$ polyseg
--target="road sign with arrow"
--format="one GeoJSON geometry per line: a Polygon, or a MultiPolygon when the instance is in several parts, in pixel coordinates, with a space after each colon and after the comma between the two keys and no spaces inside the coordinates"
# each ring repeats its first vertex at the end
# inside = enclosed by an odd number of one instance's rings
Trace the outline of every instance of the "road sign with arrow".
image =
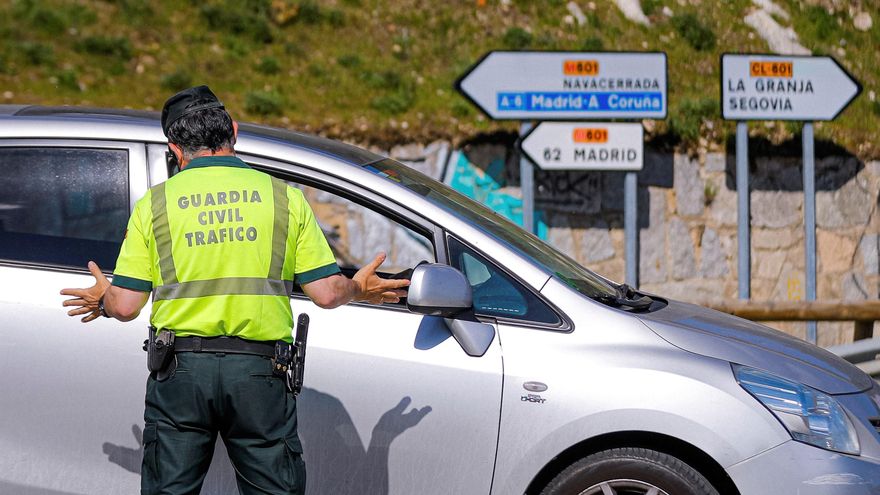
{"type": "Polygon", "coordinates": [[[768,120],[823,121],[833,120],[861,91],[861,86],[834,58],[826,56],[807,57],[746,54],[723,54],[721,60],[721,72],[722,110],[723,118],[729,120],[768,120]]]}
{"type": "Polygon", "coordinates": [[[665,118],[667,111],[667,77],[665,53],[587,52],[494,51],[488,53],[456,83],[457,89],[494,120],[556,120],[665,118]]]}

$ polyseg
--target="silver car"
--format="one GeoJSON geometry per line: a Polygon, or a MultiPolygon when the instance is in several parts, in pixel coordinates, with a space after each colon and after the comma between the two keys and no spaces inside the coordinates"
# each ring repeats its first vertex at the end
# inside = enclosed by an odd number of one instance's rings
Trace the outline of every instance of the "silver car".
{"type": "MultiPolygon", "coordinates": [[[[710,310],[642,293],[598,276],[481,205],[404,165],[352,146],[272,128],[242,124],[236,150],[247,163],[303,189],[345,272],[370,259],[376,247],[388,249],[387,273],[412,277],[408,301],[399,305],[352,305],[322,311],[297,290],[292,296],[293,312],[311,315],[305,389],[298,402],[310,494],[880,494],[880,386],[856,368],[821,349],[762,326],[710,310]]],[[[85,264],[91,258],[110,274],[132,205],[150,187],[169,177],[165,142],[156,114],[92,109],[0,106],[0,412],[0,494],[114,494],[138,492],[142,441],[147,310],[132,324],[103,319],[87,326],[64,314],[58,289],[92,285],[85,264]]],[[[220,442],[202,493],[236,493],[234,473],[220,442]]]]}

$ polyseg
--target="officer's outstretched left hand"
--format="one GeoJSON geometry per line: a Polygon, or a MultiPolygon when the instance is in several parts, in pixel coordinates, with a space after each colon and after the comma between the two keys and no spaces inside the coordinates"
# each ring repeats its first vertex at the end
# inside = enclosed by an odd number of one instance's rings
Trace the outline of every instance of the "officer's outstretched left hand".
{"type": "Polygon", "coordinates": [[[69,288],[61,290],[62,295],[74,296],[74,298],[65,300],[62,304],[64,306],[77,306],[68,312],[68,316],[87,315],[81,319],[82,322],[87,323],[97,318],[101,315],[98,309],[98,302],[110,285],[109,281],[104,275],[96,263],[91,260],[88,264],[89,271],[96,281],[94,286],[87,288],[77,289],[69,288]]]}
{"type": "Polygon", "coordinates": [[[386,253],[379,253],[374,260],[360,269],[352,278],[358,285],[360,289],[360,294],[354,299],[374,304],[391,303],[399,302],[400,298],[406,296],[406,290],[401,290],[409,285],[410,281],[406,279],[384,279],[377,276],[376,271],[386,258],[386,253]]]}

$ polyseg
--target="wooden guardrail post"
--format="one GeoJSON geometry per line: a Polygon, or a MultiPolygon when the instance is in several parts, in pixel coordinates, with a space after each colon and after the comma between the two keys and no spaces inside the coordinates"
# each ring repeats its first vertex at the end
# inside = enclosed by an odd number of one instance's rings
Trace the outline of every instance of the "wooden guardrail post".
{"type": "Polygon", "coordinates": [[[854,322],[853,341],[865,339],[873,337],[873,331],[874,321],[862,320],[857,320],[854,322]]]}

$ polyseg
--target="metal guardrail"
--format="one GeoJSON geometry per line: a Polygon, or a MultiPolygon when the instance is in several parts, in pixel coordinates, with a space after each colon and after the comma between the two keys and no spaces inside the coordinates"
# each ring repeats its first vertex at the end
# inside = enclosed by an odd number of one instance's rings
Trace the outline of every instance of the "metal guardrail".
{"type": "Polygon", "coordinates": [[[716,301],[703,304],[708,307],[744,318],[759,321],[854,321],[853,343],[831,346],[828,350],[854,364],[876,379],[880,379],[880,337],[872,338],[874,321],[880,320],[880,301],[871,300],[856,303],[827,301],[823,302],[790,302],[716,301]]]}
{"type": "Polygon", "coordinates": [[[876,379],[880,378],[880,338],[872,338],[870,339],[860,340],[852,343],[839,345],[828,348],[828,350],[854,364],[868,374],[876,379]]]}

